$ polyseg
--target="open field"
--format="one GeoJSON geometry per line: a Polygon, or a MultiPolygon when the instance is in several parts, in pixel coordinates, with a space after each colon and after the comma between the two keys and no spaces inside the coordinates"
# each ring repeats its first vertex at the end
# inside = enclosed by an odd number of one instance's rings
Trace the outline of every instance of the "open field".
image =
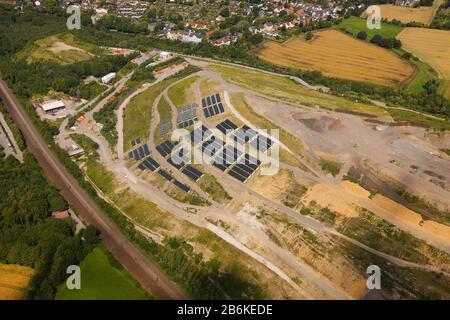
{"type": "Polygon", "coordinates": [[[55,296],[57,300],[142,300],[149,299],[149,296],[129,274],[110,254],[103,246],[98,246],[80,263],[81,273],[81,290],[69,290],[63,283],[55,296]]]}
{"type": "Polygon", "coordinates": [[[40,60],[48,61],[49,60],[62,64],[67,64],[90,59],[92,56],[91,52],[92,52],[98,48],[94,45],[85,43],[77,39],[74,35],[68,33],[66,34],[60,34],[37,40],[32,44],[28,46],[17,54],[17,58],[25,58],[29,64],[30,63],[40,60]]]}
{"type": "Polygon", "coordinates": [[[449,122],[432,119],[415,113],[398,109],[384,109],[378,106],[354,102],[347,99],[307,89],[293,81],[284,77],[278,77],[251,70],[220,65],[211,65],[211,69],[221,73],[224,79],[232,83],[288,102],[300,104],[311,107],[317,106],[326,109],[340,109],[373,114],[380,118],[389,119],[393,119],[396,121],[410,121],[424,124],[438,131],[450,130],[450,126],[449,122]]]}
{"type": "Polygon", "coordinates": [[[15,300],[24,299],[27,294],[27,290],[30,280],[34,273],[33,269],[26,267],[18,265],[10,264],[0,264],[0,300],[15,300]]]}
{"type": "Polygon", "coordinates": [[[381,17],[386,20],[391,21],[395,19],[401,21],[402,23],[415,22],[422,23],[425,25],[429,25],[431,22],[437,9],[444,0],[435,0],[433,6],[427,7],[412,8],[408,7],[401,6],[387,5],[388,4],[378,6],[381,8],[381,17]]]}
{"type": "MultiPolygon", "coordinates": [[[[450,31],[432,29],[418,28],[407,28],[401,32],[398,37],[403,42],[403,47],[406,51],[410,52],[432,67],[438,72],[441,79],[449,81],[450,77],[450,31]]],[[[450,97],[450,88],[447,84],[444,88],[445,92],[442,92],[448,97],[450,97]]]]}
{"type": "Polygon", "coordinates": [[[191,103],[195,102],[194,90],[191,88],[194,83],[199,77],[197,76],[192,76],[178,83],[173,86],[168,90],[168,94],[170,99],[177,107],[181,107],[187,104],[191,104],[191,103]]]}
{"type": "Polygon", "coordinates": [[[272,41],[267,41],[255,53],[263,60],[285,67],[321,72],[327,76],[387,86],[401,87],[410,80],[415,73],[415,68],[405,60],[400,58],[393,53],[364,41],[360,41],[336,30],[327,30],[314,33],[315,38],[309,42],[299,38],[292,38],[282,44],[272,41]]]}
{"type": "Polygon", "coordinates": [[[138,137],[140,137],[143,142],[148,138],[148,131],[152,117],[152,110],[153,102],[162,91],[171,83],[175,82],[177,78],[170,78],[154,85],[132,99],[124,111],[124,145],[129,146],[132,140],[138,137]]]}
{"type": "Polygon", "coordinates": [[[361,30],[367,33],[367,40],[370,40],[374,35],[378,34],[384,38],[393,38],[397,36],[403,29],[403,27],[398,25],[387,23],[383,23],[381,29],[367,29],[367,20],[359,17],[352,16],[343,20],[338,26],[339,28],[343,28],[346,30],[351,31],[355,37],[361,30]]]}

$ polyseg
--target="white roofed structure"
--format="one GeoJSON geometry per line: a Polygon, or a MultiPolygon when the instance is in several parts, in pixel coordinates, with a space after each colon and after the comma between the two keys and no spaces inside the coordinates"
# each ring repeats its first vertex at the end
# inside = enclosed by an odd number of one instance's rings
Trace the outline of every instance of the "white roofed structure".
{"type": "Polygon", "coordinates": [[[44,111],[44,112],[48,112],[60,109],[65,108],[65,105],[63,101],[59,100],[51,100],[41,104],[41,106],[44,111]]]}

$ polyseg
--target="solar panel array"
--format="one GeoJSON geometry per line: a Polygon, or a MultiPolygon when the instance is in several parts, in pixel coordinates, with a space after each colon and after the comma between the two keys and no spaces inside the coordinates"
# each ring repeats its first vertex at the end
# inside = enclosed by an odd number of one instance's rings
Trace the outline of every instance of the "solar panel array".
{"type": "Polygon", "coordinates": [[[237,129],[237,125],[234,124],[231,120],[227,119],[223,121],[216,126],[218,130],[219,130],[224,134],[226,134],[232,130],[233,130],[237,129]]]}
{"type": "Polygon", "coordinates": [[[196,127],[190,134],[190,139],[192,144],[196,145],[203,141],[205,139],[209,137],[212,133],[212,132],[203,125],[200,127],[196,127]]]}
{"type": "MultiPolygon", "coordinates": [[[[142,159],[146,156],[150,155],[151,153],[149,149],[147,144],[144,144],[131,151],[129,151],[128,155],[130,159],[134,159],[133,158],[137,161],[141,160],[142,159]]],[[[136,147],[136,144],[135,145],[136,147]]]]}
{"type": "Polygon", "coordinates": [[[160,167],[159,163],[151,157],[149,156],[142,162],[138,165],[139,169],[143,170],[142,171],[146,169],[146,168],[152,171],[153,172],[160,167]]]}
{"type": "Polygon", "coordinates": [[[211,161],[211,163],[222,171],[226,171],[242,154],[242,151],[239,150],[235,147],[229,146],[231,145],[226,145],[211,161]]]}
{"type": "Polygon", "coordinates": [[[224,112],[224,109],[219,93],[218,93],[202,98],[202,106],[205,117],[208,118],[213,116],[224,112]]]}
{"type": "Polygon", "coordinates": [[[233,166],[230,169],[227,173],[234,178],[242,182],[245,182],[253,173],[253,172],[257,170],[261,163],[261,162],[248,154],[245,154],[243,158],[241,159],[233,166]]]}
{"type": "Polygon", "coordinates": [[[135,138],[137,139],[133,139],[131,142],[131,144],[133,147],[141,143],[140,138],[135,138]]]}
{"type": "Polygon", "coordinates": [[[248,142],[252,139],[257,135],[257,132],[250,128],[246,125],[242,126],[244,127],[238,129],[232,134],[234,141],[235,141],[242,145],[248,142]]]}
{"type": "Polygon", "coordinates": [[[164,136],[166,134],[170,132],[171,126],[171,122],[169,118],[165,118],[161,120],[160,125],[160,136],[164,136]]]}
{"type": "Polygon", "coordinates": [[[266,151],[273,145],[273,141],[269,138],[265,136],[258,134],[256,138],[253,139],[250,143],[250,145],[254,148],[259,151],[265,152],[266,151]]]}
{"type": "Polygon", "coordinates": [[[212,156],[222,148],[225,144],[225,142],[219,138],[215,137],[217,136],[212,135],[203,142],[201,148],[203,153],[204,153],[209,156],[212,156]]]}
{"type": "Polygon", "coordinates": [[[195,181],[198,181],[203,175],[203,173],[190,165],[187,165],[182,171],[182,173],[186,175],[190,178],[195,181]]]}
{"type": "Polygon", "coordinates": [[[157,146],[156,147],[157,151],[165,158],[166,157],[170,154],[174,147],[174,146],[172,142],[168,140],[165,141],[157,146]]]}
{"type": "Polygon", "coordinates": [[[198,120],[197,118],[196,111],[198,106],[195,102],[194,104],[187,106],[181,107],[179,110],[177,117],[177,127],[180,128],[186,128],[193,125],[198,120]]]}

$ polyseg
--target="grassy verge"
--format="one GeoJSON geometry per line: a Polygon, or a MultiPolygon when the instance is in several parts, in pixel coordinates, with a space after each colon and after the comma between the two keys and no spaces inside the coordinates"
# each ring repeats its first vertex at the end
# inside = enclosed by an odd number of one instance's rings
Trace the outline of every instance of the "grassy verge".
{"type": "Polygon", "coordinates": [[[69,290],[64,282],[56,294],[56,300],[145,300],[151,298],[148,294],[112,256],[101,244],[87,255],[80,265],[81,271],[81,290],[69,290]]]}
{"type": "Polygon", "coordinates": [[[358,33],[362,31],[366,32],[368,41],[375,35],[378,34],[384,38],[393,38],[397,36],[404,28],[401,26],[389,23],[383,22],[381,29],[367,29],[367,19],[362,18],[354,16],[352,16],[343,20],[337,27],[353,34],[354,37],[356,37],[358,33]]]}

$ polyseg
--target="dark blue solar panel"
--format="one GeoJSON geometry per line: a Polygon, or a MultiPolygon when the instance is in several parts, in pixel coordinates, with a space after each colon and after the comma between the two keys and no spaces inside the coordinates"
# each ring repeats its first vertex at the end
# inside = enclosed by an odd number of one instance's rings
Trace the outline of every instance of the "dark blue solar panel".
{"type": "Polygon", "coordinates": [[[136,143],[135,140],[132,140],[131,143],[132,146],[135,146],[136,143]]]}
{"type": "Polygon", "coordinates": [[[160,146],[162,145],[158,145],[156,148],[159,153],[164,157],[168,156],[167,155],[167,152],[160,146]]]}
{"type": "Polygon", "coordinates": [[[165,171],[161,169],[158,172],[162,177],[169,181],[173,180],[173,177],[165,171]]]}
{"type": "Polygon", "coordinates": [[[147,161],[152,164],[155,168],[158,168],[160,166],[158,162],[157,162],[151,157],[147,157],[146,161],[147,161]]]}
{"type": "Polygon", "coordinates": [[[224,112],[224,108],[221,102],[219,102],[218,106],[221,113],[223,113],[224,112]]]}
{"type": "Polygon", "coordinates": [[[140,157],[137,150],[134,150],[134,156],[135,160],[140,160],[140,157]]]}
{"type": "Polygon", "coordinates": [[[228,171],[228,174],[242,182],[244,182],[246,179],[235,172],[233,171],[228,171]]]}
{"type": "Polygon", "coordinates": [[[173,158],[170,158],[167,160],[169,163],[170,164],[179,170],[182,166],[183,167],[184,164],[182,163],[176,163],[171,159],[173,158]]]}
{"type": "Polygon", "coordinates": [[[214,96],[216,96],[216,101],[218,102],[222,101],[221,100],[219,93],[218,93],[214,96]]]}
{"type": "Polygon", "coordinates": [[[131,151],[128,153],[129,157],[129,158],[133,158],[133,152],[131,151]]]}
{"type": "Polygon", "coordinates": [[[186,192],[189,192],[190,190],[191,189],[187,186],[176,180],[173,181],[175,182],[173,182],[175,186],[176,186],[182,190],[186,192]]]}
{"type": "Polygon", "coordinates": [[[228,129],[224,127],[223,123],[219,123],[216,127],[224,134],[226,134],[226,129],[228,129]]]}
{"type": "Polygon", "coordinates": [[[210,117],[210,112],[209,114],[208,108],[204,108],[203,110],[206,118],[210,117]]]}
{"type": "Polygon", "coordinates": [[[146,155],[150,155],[150,151],[147,144],[144,145],[144,150],[146,155]]]}
{"type": "Polygon", "coordinates": [[[192,173],[189,171],[185,169],[184,170],[183,168],[182,173],[186,175],[190,178],[195,181],[199,178],[197,177],[192,173]]]}
{"type": "Polygon", "coordinates": [[[208,109],[210,116],[216,115],[215,114],[212,106],[209,106],[208,109]]]}
{"type": "Polygon", "coordinates": [[[243,170],[238,167],[235,166],[231,168],[231,170],[236,172],[242,176],[246,178],[248,178],[250,174],[250,173],[247,172],[243,170]]]}
{"type": "Polygon", "coordinates": [[[239,163],[234,166],[238,168],[239,168],[245,171],[250,174],[252,174],[254,171],[254,169],[244,164],[241,164],[239,163]]]}
{"type": "Polygon", "coordinates": [[[140,144],[141,142],[140,138],[137,138],[136,140],[136,144],[140,144]]]}
{"type": "Polygon", "coordinates": [[[219,109],[217,105],[213,105],[214,110],[215,114],[219,114],[219,112],[220,114],[219,109]]]}
{"type": "Polygon", "coordinates": [[[214,163],[212,164],[221,170],[221,171],[225,171],[227,168],[227,167],[219,163],[212,162],[214,163]]]}
{"type": "Polygon", "coordinates": [[[207,99],[207,105],[210,106],[211,104],[211,99],[209,95],[206,99],[207,99]]]}
{"type": "Polygon", "coordinates": [[[141,163],[138,165],[138,168],[142,171],[146,170],[145,169],[144,165],[141,163]]]}
{"type": "Polygon", "coordinates": [[[155,171],[156,169],[156,167],[151,164],[148,160],[144,160],[143,163],[146,167],[152,171],[155,171]]]}
{"type": "Polygon", "coordinates": [[[236,129],[237,127],[238,126],[231,121],[232,120],[226,119],[224,122],[232,129],[236,129]]]}
{"type": "Polygon", "coordinates": [[[140,157],[143,158],[145,157],[145,154],[143,149],[141,145],[138,150],[139,150],[140,157]]]}
{"type": "Polygon", "coordinates": [[[216,103],[216,99],[214,95],[212,95],[211,98],[212,104],[215,104],[216,103]]]}

